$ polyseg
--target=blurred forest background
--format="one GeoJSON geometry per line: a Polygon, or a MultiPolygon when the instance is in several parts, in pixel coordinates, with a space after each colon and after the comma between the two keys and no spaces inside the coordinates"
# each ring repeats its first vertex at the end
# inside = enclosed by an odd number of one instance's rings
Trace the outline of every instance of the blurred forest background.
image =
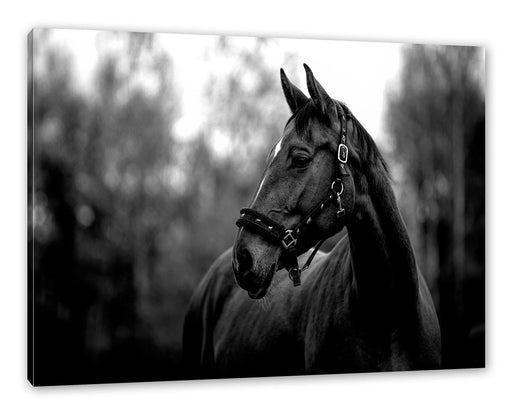
{"type": "MultiPolygon", "coordinates": [[[[244,48],[227,37],[217,37],[206,56],[224,62],[222,71],[212,72],[202,93],[209,111],[196,114],[201,124],[191,138],[181,139],[175,128],[183,107],[183,93],[174,80],[174,59],[152,34],[103,32],[97,36],[98,61],[89,89],[79,88],[71,51],[51,43],[51,31],[39,31],[29,41],[28,118],[28,235],[29,285],[34,282],[34,291],[29,293],[29,330],[33,320],[34,355],[29,345],[29,362],[33,358],[36,385],[181,379],[184,375],[181,360],[181,336],[183,317],[192,292],[214,259],[232,245],[239,208],[246,205],[259,180],[267,154],[289,116],[275,67],[285,67],[293,80],[301,64],[293,53],[283,53],[270,65],[268,51],[274,39],[252,39],[244,48]]],[[[391,167],[396,193],[422,269],[434,298],[442,326],[444,367],[449,368],[483,366],[485,321],[485,124],[483,50],[465,47],[403,46],[400,81],[387,92],[385,118],[389,137],[384,153],[391,167]]]]}

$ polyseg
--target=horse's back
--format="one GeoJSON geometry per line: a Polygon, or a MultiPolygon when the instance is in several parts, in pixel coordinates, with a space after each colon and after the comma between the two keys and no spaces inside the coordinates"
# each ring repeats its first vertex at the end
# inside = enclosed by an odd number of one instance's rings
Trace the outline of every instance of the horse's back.
{"type": "Polygon", "coordinates": [[[183,333],[183,355],[187,374],[192,378],[207,378],[213,376],[214,368],[213,339],[213,333],[215,326],[223,307],[225,300],[236,286],[233,277],[231,267],[231,249],[228,249],[213,263],[193,294],[185,317],[183,333]]]}

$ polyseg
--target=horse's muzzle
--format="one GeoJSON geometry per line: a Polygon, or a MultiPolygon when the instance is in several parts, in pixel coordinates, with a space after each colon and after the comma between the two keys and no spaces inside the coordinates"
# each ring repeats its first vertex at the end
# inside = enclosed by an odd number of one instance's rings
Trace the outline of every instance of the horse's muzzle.
{"type": "Polygon", "coordinates": [[[254,291],[248,290],[248,294],[251,299],[259,299],[263,298],[266,294],[269,288],[274,276],[275,270],[275,264],[273,264],[270,269],[265,278],[263,282],[263,285],[254,291]]]}
{"type": "Polygon", "coordinates": [[[253,299],[260,299],[265,296],[272,281],[276,269],[276,265],[272,264],[269,270],[263,279],[250,268],[241,272],[240,264],[237,265],[233,260],[232,264],[235,280],[239,287],[247,291],[250,298],[253,299]]]}

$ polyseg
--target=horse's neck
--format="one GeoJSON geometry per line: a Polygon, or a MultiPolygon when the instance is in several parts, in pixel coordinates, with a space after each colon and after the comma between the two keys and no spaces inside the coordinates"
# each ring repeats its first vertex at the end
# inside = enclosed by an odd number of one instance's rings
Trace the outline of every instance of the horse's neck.
{"type": "Polygon", "coordinates": [[[403,309],[402,305],[407,301],[409,305],[417,298],[417,270],[413,250],[392,189],[386,174],[382,170],[356,180],[356,196],[354,212],[347,226],[348,230],[355,286],[358,300],[385,312],[392,309],[403,309]]]}

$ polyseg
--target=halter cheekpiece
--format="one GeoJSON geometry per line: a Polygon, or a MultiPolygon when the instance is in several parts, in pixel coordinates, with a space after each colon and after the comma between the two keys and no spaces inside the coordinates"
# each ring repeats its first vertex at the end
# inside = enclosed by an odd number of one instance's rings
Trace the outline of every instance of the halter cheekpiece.
{"type": "MultiPolygon", "coordinates": [[[[300,277],[302,272],[308,268],[321,245],[327,239],[321,239],[316,245],[312,253],[303,267],[299,268],[297,247],[298,239],[308,226],[325,208],[330,202],[336,202],[337,208],[336,218],[339,222],[343,220],[345,215],[345,210],[342,205],[341,199],[344,189],[342,178],[336,177],[332,183],[328,192],[327,196],[314,206],[304,218],[293,228],[287,229],[279,223],[273,220],[269,217],[255,210],[248,208],[244,208],[240,211],[241,215],[235,224],[239,227],[244,227],[259,235],[272,244],[279,245],[283,248],[284,252],[283,264],[289,273],[289,277],[292,281],[294,286],[299,286],[301,283],[300,277]]],[[[339,118],[341,119],[341,128],[340,141],[337,151],[337,158],[340,167],[339,172],[339,176],[349,176],[346,167],[349,151],[346,144],[347,136],[347,122],[344,110],[350,114],[347,108],[340,109],[337,106],[339,118]]]]}

